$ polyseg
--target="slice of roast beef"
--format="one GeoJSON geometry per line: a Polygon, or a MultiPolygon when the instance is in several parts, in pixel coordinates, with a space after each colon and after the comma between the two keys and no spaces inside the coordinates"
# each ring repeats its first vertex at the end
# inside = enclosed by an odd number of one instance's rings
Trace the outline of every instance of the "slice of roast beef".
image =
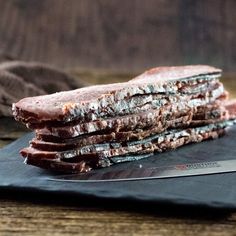
{"type": "Polygon", "coordinates": [[[51,133],[52,136],[57,136],[63,138],[67,138],[76,137],[80,135],[97,132],[97,131],[110,132],[118,132],[124,130],[132,130],[138,128],[144,128],[153,125],[157,124],[160,122],[165,122],[165,120],[178,118],[182,116],[193,114],[201,107],[204,112],[210,109],[211,104],[214,104],[214,109],[220,110],[220,102],[226,98],[221,96],[220,98],[215,99],[215,98],[211,100],[207,98],[196,98],[189,101],[187,100],[180,103],[176,102],[164,106],[159,109],[148,109],[147,111],[128,115],[113,117],[115,118],[101,119],[91,122],[73,125],[67,125],[60,127],[49,127],[36,131],[39,135],[43,133],[51,133]]]}
{"type": "Polygon", "coordinates": [[[201,126],[226,120],[231,119],[236,119],[236,100],[225,102],[219,110],[217,104],[208,105],[204,111],[203,107],[198,107],[198,112],[193,115],[182,116],[176,119],[167,121],[166,122],[164,127],[160,122],[156,125],[151,126],[145,129],[140,129],[131,131],[117,132],[113,132],[106,134],[101,134],[101,133],[90,135],[83,135],[79,137],[75,138],[66,139],[62,139],[58,137],[51,136],[50,134],[44,134],[44,136],[38,137],[31,141],[31,146],[36,149],[48,151],[62,151],[89,145],[116,141],[121,142],[140,140],[152,135],[163,132],[167,129],[180,128],[192,127],[201,126]]]}
{"type": "Polygon", "coordinates": [[[88,153],[81,155],[60,155],[56,152],[53,158],[53,154],[45,152],[43,154],[39,154],[36,150],[28,150],[32,152],[30,153],[26,150],[21,151],[25,159],[25,163],[43,168],[59,171],[70,173],[85,172],[89,171],[94,168],[105,167],[109,166],[113,164],[128,161],[132,161],[147,157],[151,155],[156,152],[162,152],[167,150],[171,150],[186,144],[196,142],[200,142],[207,139],[216,138],[224,134],[225,130],[224,128],[232,124],[232,122],[223,122],[216,125],[211,125],[195,128],[191,128],[184,130],[177,130],[167,133],[164,135],[159,135],[151,137],[144,142],[144,140],[131,144],[125,148],[120,148],[120,151],[114,150],[101,151],[97,151],[94,153],[88,153]]]}
{"type": "Polygon", "coordinates": [[[204,81],[214,80],[220,76],[221,70],[207,66],[186,66],[184,67],[175,67],[159,68],[151,70],[125,83],[119,83],[107,85],[92,86],[68,92],[63,92],[50,95],[26,98],[13,105],[13,111],[16,119],[29,124],[44,124],[49,121],[61,121],[68,122],[75,119],[80,120],[81,123],[91,121],[99,118],[100,113],[99,110],[104,110],[105,115],[109,111],[108,108],[118,102],[136,95],[157,93],[158,94],[172,94],[181,93],[182,89],[188,86],[195,85],[204,81]]]}
{"type": "Polygon", "coordinates": [[[76,138],[70,139],[60,139],[60,143],[52,142],[47,142],[37,139],[33,139],[30,143],[32,147],[40,150],[53,151],[59,151],[68,150],[77,147],[82,147],[87,145],[103,143],[112,142],[116,141],[117,142],[125,142],[129,141],[140,140],[152,135],[165,131],[167,126],[172,128],[176,128],[182,126],[182,123],[189,121],[189,116],[183,116],[174,120],[166,121],[165,127],[160,123],[154,126],[144,129],[138,129],[133,131],[113,132],[105,134],[101,134],[87,135],[80,136],[76,138]]]}
{"type": "Polygon", "coordinates": [[[47,128],[40,130],[36,130],[36,133],[40,135],[41,134],[48,133],[53,136],[59,137],[63,139],[66,138],[71,138],[80,136],[84,134],[103,133],[117,132],[124,131],[128,131],[137,129],[141,129],[162,123],[164,124],[167,117],[173,120],[182,116],[186,116],[187,114],[191,115],[192,111],[190,107],[185,107],[185,109],[178,108],[179,112],[174,115],[169,111],[172,106],[168,106],[169,108],[164,109],[167,111],[159,110],[154,110],[150,109],[149,111],[131,115],[121,116],[109,119],[96,121],[82,124],[79,124],[75,126],[68,126],[56,128],[47,128]]]}
{"type": "MultiPolygon", "coordinates": [[[[194,106],[199,103],[205,103],[212,102],[218,98],[226,98],[227,94],[224,90],[223,84],[211,81],[208,85],[202,92],[201,88],[198,93],[188,94],[146,94],[136,95],[132,97],[128,98],[112,103],[99,107],[98,105],[97,109],[92,112],[88,110],[86,115],[88,120],[96,120],[108,118],[116,116],[121,116],[148,111],[150,109],[160,109],[164,106],[166,106],[169,104],[176,104],[176,103],[193,107],[194,106]]],[[[76,119],[69,122],[49,121],[42,124],[34,123],[27,123],[27,127],[34,129],[42,127],[40,126],[55,127],[69,125],[77,125],[89,122],[85,122],[81,123],[81,119],[76,119]]]]}
{"type": "Polygon", "coordinates": [[[152,135],[141,140],[135,141],[117,142],[113,142],[98,144],[89,145],[85,146],[79,148],[66,151],[56,152],[58,151],[42,151],[31,147],[25,148],[21,150],[21,154],[25,157],[36,158],[56,159],[61,160],[61,159],[70,160],[85,158],[101,157],[104,158],[127,155],[143,152],[163,151],[162,144],[167,143],[173,140],[176,140],[180,138],[187,138],[187,140],[194,134],[198,134],[217,130],[222,129],[233,124],[233,121],[225,121],[217,123],[199,127],[183,129],[177,129],[165,131],[159,134],[152,135]]]}
{"type": "Polygon", "coordinates": [[[193,115],[190,111],[186,116],[180,116],[174,119],[161,119],[151,122],[149,126],[142,129],[140,127],[137,129],[129,131],[116,132],[112,132],[101,134],[101,132],[94,133],[89,135],[84,135],[73,138],[65,139],[58,137],[53,136],[49,133],[37,133],[37,139],[33,139],[31,143],[32,147],[42,150],[57,151],[63,150],[67,150],[75,147],[79,147],[92,144],[100,143],[113,142],[111,141],[123,142],[133,140],[140,140],[154,134],[160,133],[168,129],[178,128],[182,128],[198,123],[199,127],[201,125],[219,122],[228,118],[228,114],[224,106],[219,108],[216,104],[210,105],[202,112],[202,107],[198,107],[201,112],[201,117],[199,112],[193,115]],[[197,115],[197,121],[193,120],[195,115],[197,115]]]}
{"type": "Polygon", "coordinates": [[[55,140],[59,140],[56,137],[63,139],[77,137],[86,134],[105,134],[114,132],[131,131],[138,129],[146,129],[149,127],[156,126],[168,128],[173,128],[179,124],[175,122],[175,120],[184,126],[188,125],[192,119],[196,119],[201,120],[205,119],[207,120],[215,118],[218,119],[222,117],[227,115],[227,112],[224,106],[223,106],[218,102],[211,103],[204,106],[193,107],[187,106],[179,106],[179,104],[171,105],[167,106],[162,110],[150,110],[147,112],[125,116],[118,117],[110,119],[87,123],[81,125],[60,127],[54,128],[47,128],[40,130],[36,130],[36,134],[39,139],[50,140],[50,136],[52,136],[51,140],[52,142],[55,136],[55,140]],[[177,119],[183,117],[183,119],[177,119]]]}

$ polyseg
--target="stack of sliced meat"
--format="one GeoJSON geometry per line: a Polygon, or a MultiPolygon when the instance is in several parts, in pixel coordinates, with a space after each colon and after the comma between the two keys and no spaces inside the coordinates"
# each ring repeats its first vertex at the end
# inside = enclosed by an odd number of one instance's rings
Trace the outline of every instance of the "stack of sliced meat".
{"type": "Polygon", "coordinates": [[[151,155],[156,152],[162,152],[166,150],[174,149],[185,144],[202,141],[207,139],[216,138],[224,134],[226,128],[234,123],[236,106],[234,101],[227,101],[227,93],[219,79],[222,70],[207,66],[199,65],[195,66],[171,67],[163,67],[152,69],[125,83],[121,83],[93,86],[66,92],[62,92],[49,95],[26,98],[13,105],[13,112],[15,119],[22,122],[35,131],[36,137],[30,142],[30,146],[20,151],[26,163],[45,168],[66,172],[85,172],[95,168],[104,167],[120,162],[137,160],[151,155]]]}

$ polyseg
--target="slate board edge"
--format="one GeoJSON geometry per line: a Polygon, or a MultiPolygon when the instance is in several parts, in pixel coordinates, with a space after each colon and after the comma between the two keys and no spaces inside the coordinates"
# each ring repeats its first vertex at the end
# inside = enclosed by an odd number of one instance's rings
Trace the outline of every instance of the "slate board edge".
{"type": "MultiPolygon", "coordinates": [[[[228,210],[236,210],[236,204],[227,203],[223,201],[222,202],[214,201],[215,202],[210,201],[207,203],[203,203],[200,199],[200,201],[176,197],[174,199],[169,197],[170,198],[163,198],[159,196],[154,200],[142,194],[136,195],[120,195],[113,197],[108,194],[112,192],[106,191],[105,192],[101,191],[96,193],[92,193],[88,191],[84,191],[83,193],[76,193],[72,191],[68,190],[67,191],[58,189],[54,190],[50,189],[50,190],[45,186],[29,187],[13,185],[15,184],[13,183],[4,184],[0,184],[0,192],[6,192],[12,190],[19,192],[23,196],[28,194],[26,193],[37,193],[48,194],[48,196],[51,194],[55,194],[59,196],[67,196],[71,195],[79,197],[78,199],[84,198],[105,200],[114,201],[129,201],[147,203],[151,203],[160,206],[164,204],[165,205],[179,206],[204,208],[228,210]]],[[[29,133],[5,147],[0,150],[0,151],[5,150],[11,150],[12,146],[14,147],[14,145],[27,137],[31,137],[34,133],[29,133]]],[[[148,179],[144,181],[149,181],[148,179]]]]}
{"type": "MultiPolygon", "coordinates": [[[[31,193],[39,195],[36,196],[40,197],[41,194],[45,195],[49,197],[53,195],[62,196],[66,198],[64,203],[71,202],[70,196],[77,197],[78,203],[82,203],[79,205],[82,206],[85,200],[87,204],[90,201],[96,200],[101,201],[102,204],[97,207],[102,207],[107,201],[117,203],[121,202],[138,204],[143,203],[149,206],[153,205],[154,206],[161,206],[159,207],[165,206],[172,207],[170,206],[180,207],[206,209],[218,210],[235,211],[236,210],[236,206],[232,204],[228,204],[217,202],[211,202],[211,204],[204,204],[201,202],[195,201],[191,201],[187,199],[181,198],[178,199],[176,198],[172,200],[171,199],[163,198],[156,199],[155,202],[153,199],[149,199],[140,195],[132,196],[126,195],[128,196],[122,196],[118,198],[104,195],[97,194],[81,193],[79,194],[72,191],[49,190],[42,188],[36,187],[38,188],[30,187],[22,187],[11,185],[6,185],[4,186],[0,185],[0,193],[9,192],[20,193],[23,199],[27,199],[27,195],[31,193]]],[[[76,203],[75,199],[72,201],[76,203]]],[[[122,208],[124,207],[122,204],[122,208]]]]}

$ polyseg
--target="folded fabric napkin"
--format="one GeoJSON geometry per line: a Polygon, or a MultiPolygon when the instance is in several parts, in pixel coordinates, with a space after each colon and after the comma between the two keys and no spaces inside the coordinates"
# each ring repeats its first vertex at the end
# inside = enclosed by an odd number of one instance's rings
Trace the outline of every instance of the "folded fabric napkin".
{"type": "Polygon", "coordinates": [[[12,116],[11,105],[15,102],[22,98],[30,96],[44,95],[50,93],[69,90],[79,88],[84,86],[86,84],[84,82],[74,78],[68,74],[58,69],[54,68],[49,65],[37,62],[25,62],[21,61],[9,60],[9,56],[2,56],[2,63],[0,63],[0,116],[12,116]]]}

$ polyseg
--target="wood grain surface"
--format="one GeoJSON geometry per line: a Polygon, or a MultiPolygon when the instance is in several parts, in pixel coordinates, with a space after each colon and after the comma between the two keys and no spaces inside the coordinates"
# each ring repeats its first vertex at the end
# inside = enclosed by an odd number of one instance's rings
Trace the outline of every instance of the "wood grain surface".
{"type": "Polygon", "coordinates": [[[0,51],[14,58],[26,60],[36,60],[68,68],[76,67],[87,68],[101,68],[130,71],[135,70],[141,70],[160,65],[193,64],[197,63],[217,65],[227,71],[236,71],[236,29],[235,25],[236,17],[235,11],[236,5],[236,0],[206,0],[202,1],[190,0],[131,0],[127,1],[111,0],[21,0],[0,0],[0,51]]]}
{"type": "Polygon", "coordinates": [[[194,212],[184,212],[188,210],[183,209],[178,212],[173,212],[169,209],[168,213],[158,210],[150,212],[145,212],[110,209],[105,209],[101,206],[91,208],[80,206],[67,206],[51,205],[44,203],[38,204],[27,202],[18,202],[11,200],[0,199],[0,210],[1,214],[0,221],[0,236],[25,235],[98,235],[156,235],[160,236],[175,235],[175,236],[184,235],[220,236],[224,235],[231,236],[235,235],[236,229],[236,213],[207,212],[206,209],[203,213],[194,214],[194,212]]]}

